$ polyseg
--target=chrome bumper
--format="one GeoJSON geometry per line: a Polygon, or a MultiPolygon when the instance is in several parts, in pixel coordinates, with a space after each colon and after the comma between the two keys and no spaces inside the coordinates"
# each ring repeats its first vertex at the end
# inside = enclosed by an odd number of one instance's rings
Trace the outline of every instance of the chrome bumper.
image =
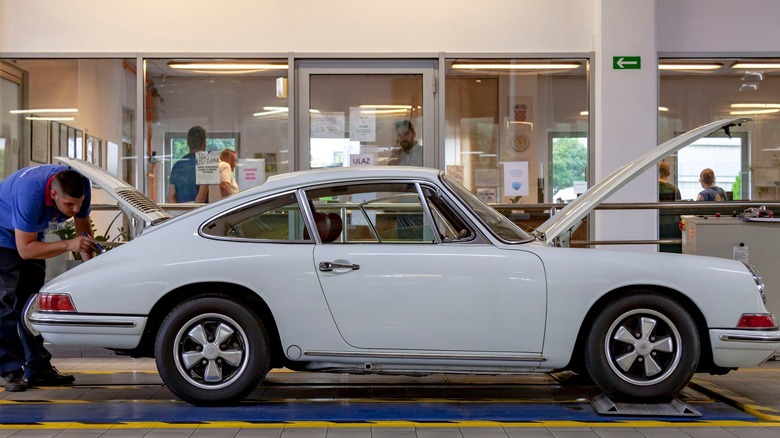
{"type": "Polygon", "coordinates": [[[774,331],[772,332],[751,332],[729,333],[723,333],[719,335],[720,340],[730,342],[747,342],[770,343],[780,343],[780,331],[774,331]]]}

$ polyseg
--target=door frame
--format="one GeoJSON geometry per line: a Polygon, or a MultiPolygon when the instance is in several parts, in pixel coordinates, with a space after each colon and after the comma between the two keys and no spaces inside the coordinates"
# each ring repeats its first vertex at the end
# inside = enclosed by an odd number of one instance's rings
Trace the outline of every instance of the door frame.
{"type": "Polygon", "coordinates": [[[291,159],[295,164],[294,170],[310,170],[309,154],[310,144],[310,76],[315,75],[369,75],[418,74],[423,76],[423,134],[422,138],[424,163],[429,167],[440,168],[441,162],[437,128],[438,109],[436,72],[438,68],[438,59],[428,60],[300,60],[295,63],[295,112],[293,121],[295,132],[294,150],[291,159]]]}

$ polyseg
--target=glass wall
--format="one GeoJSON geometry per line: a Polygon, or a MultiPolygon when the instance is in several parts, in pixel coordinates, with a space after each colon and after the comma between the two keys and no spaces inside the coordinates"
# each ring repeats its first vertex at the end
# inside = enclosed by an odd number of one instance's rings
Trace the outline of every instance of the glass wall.
{"type": "Polygon", "coordinates": [[[707,122],[732,117],[749,117],[754,121],[731,130],[731,140],[723,132],[701,140],[665,160],[670,166],[671,175],[668,180],[680,189],[682,200],[696,200],[703,187],[699,180],[702,169],[709,168],[714,171],[716,185],[724,189],[729,200],[775,201],[780,199],[780,105],[780,59],[753,59],[718,58],[714,59],[660,59],[659,139],[664,141],[707,122]]]}
{"type": "Polygon", "coordinates": [[[231,149],[237,151],[238,161],[234,173],[241,190],[260,184],[270,175],[290,171],[290,144],[288,136],[289,110],[287,94],[287,59],[200,60],[196,59],[147,59],[146,64],[146,116],[144,121],[146,156],[153,157],[146,164],[147,194],[159,202],[165,200],[169,189],[171,167],[188,152],[187,133],[193,126],[201,126],[207,132],[206,150],[210,152],[231,149]]]}
{"type": "Polygon", "coordinates": [[[588,143],[588,59],[451,59],[446,62],[445,118],[446,122],[445,153],[446,171],[485,201],[493,203],[540,203],[570,201],[587,187],[588,143]]]}

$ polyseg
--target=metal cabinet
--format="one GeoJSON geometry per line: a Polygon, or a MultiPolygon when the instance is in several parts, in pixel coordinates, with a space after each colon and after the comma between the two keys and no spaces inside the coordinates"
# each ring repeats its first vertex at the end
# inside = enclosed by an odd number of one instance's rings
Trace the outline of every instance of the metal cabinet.
{"type": "Polygon", "coordinates": [[[745,261],[756,269],[763,279],[767,296],[767,308],[780,319],[780,257],[780,222],[745,222],[734,217],[696,216],[682,216],[684,227],[682,234],[682,245],[684,254],[704,255],[745,261]]]}

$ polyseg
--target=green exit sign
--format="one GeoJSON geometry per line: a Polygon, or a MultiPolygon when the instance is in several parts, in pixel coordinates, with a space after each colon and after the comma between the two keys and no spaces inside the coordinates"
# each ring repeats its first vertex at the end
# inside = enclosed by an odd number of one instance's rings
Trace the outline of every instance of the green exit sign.
{"type": "Polygon", "coordinates": [[[613,56],[613,69],[618,70],[637,69],[641,68],[641,56],[613,56]]]}

